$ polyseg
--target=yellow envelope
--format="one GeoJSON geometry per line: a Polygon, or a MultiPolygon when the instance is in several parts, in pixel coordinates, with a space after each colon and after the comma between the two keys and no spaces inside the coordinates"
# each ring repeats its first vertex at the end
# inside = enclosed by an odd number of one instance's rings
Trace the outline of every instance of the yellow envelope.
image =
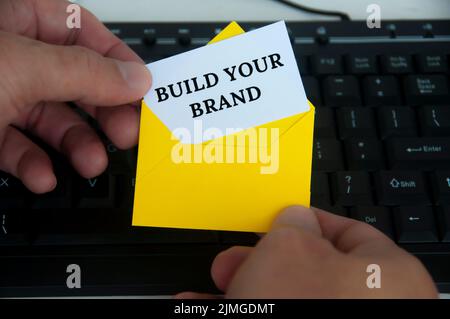
{"type": "MultiPolygon", "coordinates": [[[[141,226],[257,232],[267,232],[275,216],[285,207],[291,205],[310,206],[310,188],[314,119],[314,107],[310,102],[310,111],[256,127],[256,129],[266,128],[269,134],[272,128],[279,129],[279,138],[270,137],[269,143],[264,151],[278,151],[278,170],[272,174],[262,174],[262,167],[268,164],[246,162],[242,163],[175,163],[171,156],[174,147],[179,144],[170,131],[143,101],[142,108],[133,218],[132,222],[133,226],[141,226]]],[[[226,39],[244,32],[237,23],[232,22],[209,43],[226,39]]],[[[223,139],[217,139],[189,146],[194,153],[196,147],[204,149],[223,144],[223,139]]],[[[223,149],[237,154],[243,146],[249,152],[249,148],[262,146],[235,145],[224,144],[223,149]]],[[[249,130],[245,130],[227,137],[237,138],[245,138],[249,130]]]]}

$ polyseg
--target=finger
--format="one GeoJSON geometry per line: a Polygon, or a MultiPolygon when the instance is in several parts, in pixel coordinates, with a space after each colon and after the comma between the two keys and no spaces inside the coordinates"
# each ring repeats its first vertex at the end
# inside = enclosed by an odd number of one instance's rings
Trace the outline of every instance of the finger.
{"type": "Polygon", "coordinates": [[[52,164],[46,153],[15,128],[9,126],[0,133],[0,170],[7,172],[21,180],[28,189],[35,193],[43,193],[48,192],[55,188],[56,184],[56,178],[53,172],[52,164]]]}
{"type": "Polygon", "coordinates": [[[222,291],[226,291],[228,287],[236,272],[252,251],[252,247],[235,246],[224,251],[218,254],[215,258],[212,265],[211,269],[211,273],[213,280],[218,288],[222,291]]]}
{"type": "Polygon", "coordinates": [[[222,297],[204,293],[188,292],[181,292],[183,293],[176,294],[174,297],[174,299],[219,299],[222,297]]]}
{"type": "Polygon", "coordinates": [[[82,47],[72,46],[73,47],[51,45],[2,32],[0,32],[0,48],[9,48],[0,51],[0,69],[9,76],[0,79],[0,84],[6,93],[7,100],[0,102],[7,103],[19,110],[24,105],[30,105],[42,101],[78,101],[82,103],[105,106],[112,106],[126,104],[140,99],[149,89],[151,82],[150,74],[145,66],[135,62],[124,62],[104,57],[93,51],[82,47]],[[37,64],[36,57],[40,57],[37,64]]]}
{"type": "MultiPolygon", "coordinates": [[[[78,45],[91,49],[105,56],[125,61],[144,62],[129,47],[113,34],[94,16],[87,10],[81,7],[81,29],[70,29],[65,26],[69,14],[65,11],[70,3],[63,1],[42,0],[40,1],[18,0],[0,2],[0,16],[5,16],[0,21],[0,29],[38,39],[46,42],[55,44],[78,45]]],[[[106,110],[100,109],[97,113],[102,115],[95,117],[106,134],[115,145],[120,148],[129,148],[137,143],[139,123],[137,110],[131,107],[124,107],[124,110],[106,110]]],[[[95,110],[97,108],[92,106],[90,108],[95,110]]]]}
{"type": "Polygon", "coordinates": [[[70,4],[68,1],[54,0],[7,0],[0,2],[0,29],[40,40],[49,43],[63,45],[79,45],[93,50],[102,55],[115,58],[120,60],[142,62],[142,61],[129,47],[113,34],[92,14],[87,10],[81,7],[80,18],[80,28],[71,28],[67,27],[67,22],[69,15],[67,9],[70,4]]]}
{"type": "Polygon", "coordinates": [[[33,134],[39,137],[55,149],[65,154],[75,169],[85,178],[91,178],[100,175],[105,169],[107,165],[107,157],[105,149],[100,139],[92,128],[77,114],[64,103],[50,102],[41,102],[34,107],[31,112],[17,123],[20,127],[29,131],[33,134]]]}
{"type": "MultiPolygon", "coordinates": [[[[81,29],[70,29],[65,26],[69,14],[65,11],[70,3],[63,1],[42,0],[40,1],[18,0],[0,2],[0,16],[4,17],[0,22],[0,29],[38,39],[46,42],[55,44],[78,45],[91,49],[105,56],[125,61],[144,62],[129,47],[113,34],[94,16],[87,10],[81,7],[81,29]]],[[[132,147],[137,143],[139,123],[139,117],[136,109],[128,106],[118,110],[109,110],[99,109],[95,112],[96,107],[91,106],[92,112],[100,115],[95,116],[103,130],[112,142],[119,148],[124,149],[132,147]]]]}
{"type": "Polygon", "coordinates": [[[343,217],[315,208],[313,208],[322,231],[323,237],[332,242],[336,248],[344,252],[351,252],[360,247],[366,245],[370,245],[381,250],[385,250],[394,244],[389,238],[375,228],[366,223],[343,217]]]}
{"type": "Polygon", "coordinates": [[[120,149],[127,149],[132,147],[137,144],[139,133],[139,118],[138,107],[131,105],[128,105],[111,108],[98,108],[96,118],[102,129],[115,146],[116,146],[120,149]]]}
{"type": "Polygon", "coordinates": [[[282,213],[277,216],[273,223],[272,228],[273,229],[280,227],[294,227],[302,231],[306,231],[321,237],[322,233],[321,228],[315,213],[312,210],[302,206],[291,206],[285,209],[284,209],[282,213]]]}
{"type": "Polygon", "coordinates": [[[297,255],[303,255],[319,259],[335,250],[329,241],[322,237],[322,229],[316,214],[313,210],[302,206],[290,206],[282,211],[275,219],[270,230],[258,243],[255,247],[253,255],[260,255],[260,258],[266,258],[270,255],[270,263],[277,263],[277,260],[283,260],[286,256],[297,255]]]}
{"type": "Polygon", "coordinates": [[[132,147],[137,144],[139,132],[139,108],[135,105],[130,104],[121,106],[105,108],[82,105],[81,107],[87,111],[90,115],[96,119],[103,131],[113,144],[120,149],[127,149],[132,147]]]}

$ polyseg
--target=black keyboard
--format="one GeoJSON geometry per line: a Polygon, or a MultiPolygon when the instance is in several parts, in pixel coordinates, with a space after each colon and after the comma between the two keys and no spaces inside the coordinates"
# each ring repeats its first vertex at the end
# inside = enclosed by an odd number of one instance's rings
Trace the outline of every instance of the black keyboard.
{"type": "MultiPolygon", "coordinates": [[[[364,22],[287,23],[308,98],[317,106],[313,159],[312,205],[371,224],[393,239],[402,247],[419,257],[431,273],[441,292],[450,292],[450,35],[450,21],[384,21],[381,29],[368,29],[364,22]]],[[[208,271],[215,254],[231,245],[253,245],[258,237],[251,233],[181,230],[131,227],[131,218],[136,156],[137,150],[120,151],[105,139],[110,161],[107,171],[97,178],[86,180],[77,176],[63,157],[46,147],[53,160],[59,181],[57,189],[46,195],[36,196],[25,190],[21,183],[5,173],[0,173],[0,296],[125,295],[168,295],[184,290],[216,292],[208,271]],[[77,264],[81,269],[81,288],[69,289],[66,284],[67,266],[77,264]]],[[[204,45],[227,23],[150,23],[124,24],[118,23],[107,25],[148,63],[204,45]]],[[[247,31],[268,23],[241,23],[247,31]]]]}

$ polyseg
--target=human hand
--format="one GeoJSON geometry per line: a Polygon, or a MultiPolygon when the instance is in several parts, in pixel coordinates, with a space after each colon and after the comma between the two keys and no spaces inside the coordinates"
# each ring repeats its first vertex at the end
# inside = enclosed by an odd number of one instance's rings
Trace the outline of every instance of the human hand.
{"type": "Polygon", "coordinates": [[[66,25],[68,2],[59,0],[0,0],[0,165],[0,169],[21,179],[25,186],[35,193],[44,193],[52,190],[57,183],[50,160],[46,153],[19,130],[25,130],[39,137],[55,149],[65,154],[76,170],[85,178],[91,178],[101,174],[107,165],[107,156],[103,144],[92,128],[64,102],[72,101],[95,118],[109,139],[119,148],[129,148],[136,144],[138,136],[138,111],[136,105],[129,104],[140,99],[148,90],[151,84],[151,76],[137,55],[114,35],[88,11],[81,10],[81,29],[69,29],[66,25]]]}
{"type": "MultiPolygon", "coordinates": [[[[214,260],[211,271],[213,279],[218,288],[224,292],[226,298],[437,298],[437,290],[429,274],[417,259],[400,248],[386,236],[368,224],[335,215],[324,211],[295,206],[287,209],[277,217],[270,232],[262,238],[255,248],[245,247],[233,247],[219,254],[214,260]],[[367,277],[371,274],[366,272],[369,264],[378,264],[381,270],[381,287],[369,289],[366,283],[367,277]]],[[[177,294],[176,298],[212,298],[215,296],[189,292],[177,294]]]]}

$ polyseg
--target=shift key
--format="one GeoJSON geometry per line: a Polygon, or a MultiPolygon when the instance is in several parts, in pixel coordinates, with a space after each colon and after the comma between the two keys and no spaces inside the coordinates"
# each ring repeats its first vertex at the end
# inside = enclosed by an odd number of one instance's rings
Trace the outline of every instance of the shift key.
{"type": "Polygon", "coordinates": [[[450,139],[437,137],[438,138],[393,138],[387,141],[388,158],[391,168],[398,169],[423,169],[448,168],[450,167],[450,139]]]}
{"type": "Polygon", "coordinates": [[[378,200],[380,205],[385,206],[414,205],[429,206],[431,202],[427,191],[424,176],[421,172],[413,171],[378,171],[374,176],[375,186],[378,200]]]}

